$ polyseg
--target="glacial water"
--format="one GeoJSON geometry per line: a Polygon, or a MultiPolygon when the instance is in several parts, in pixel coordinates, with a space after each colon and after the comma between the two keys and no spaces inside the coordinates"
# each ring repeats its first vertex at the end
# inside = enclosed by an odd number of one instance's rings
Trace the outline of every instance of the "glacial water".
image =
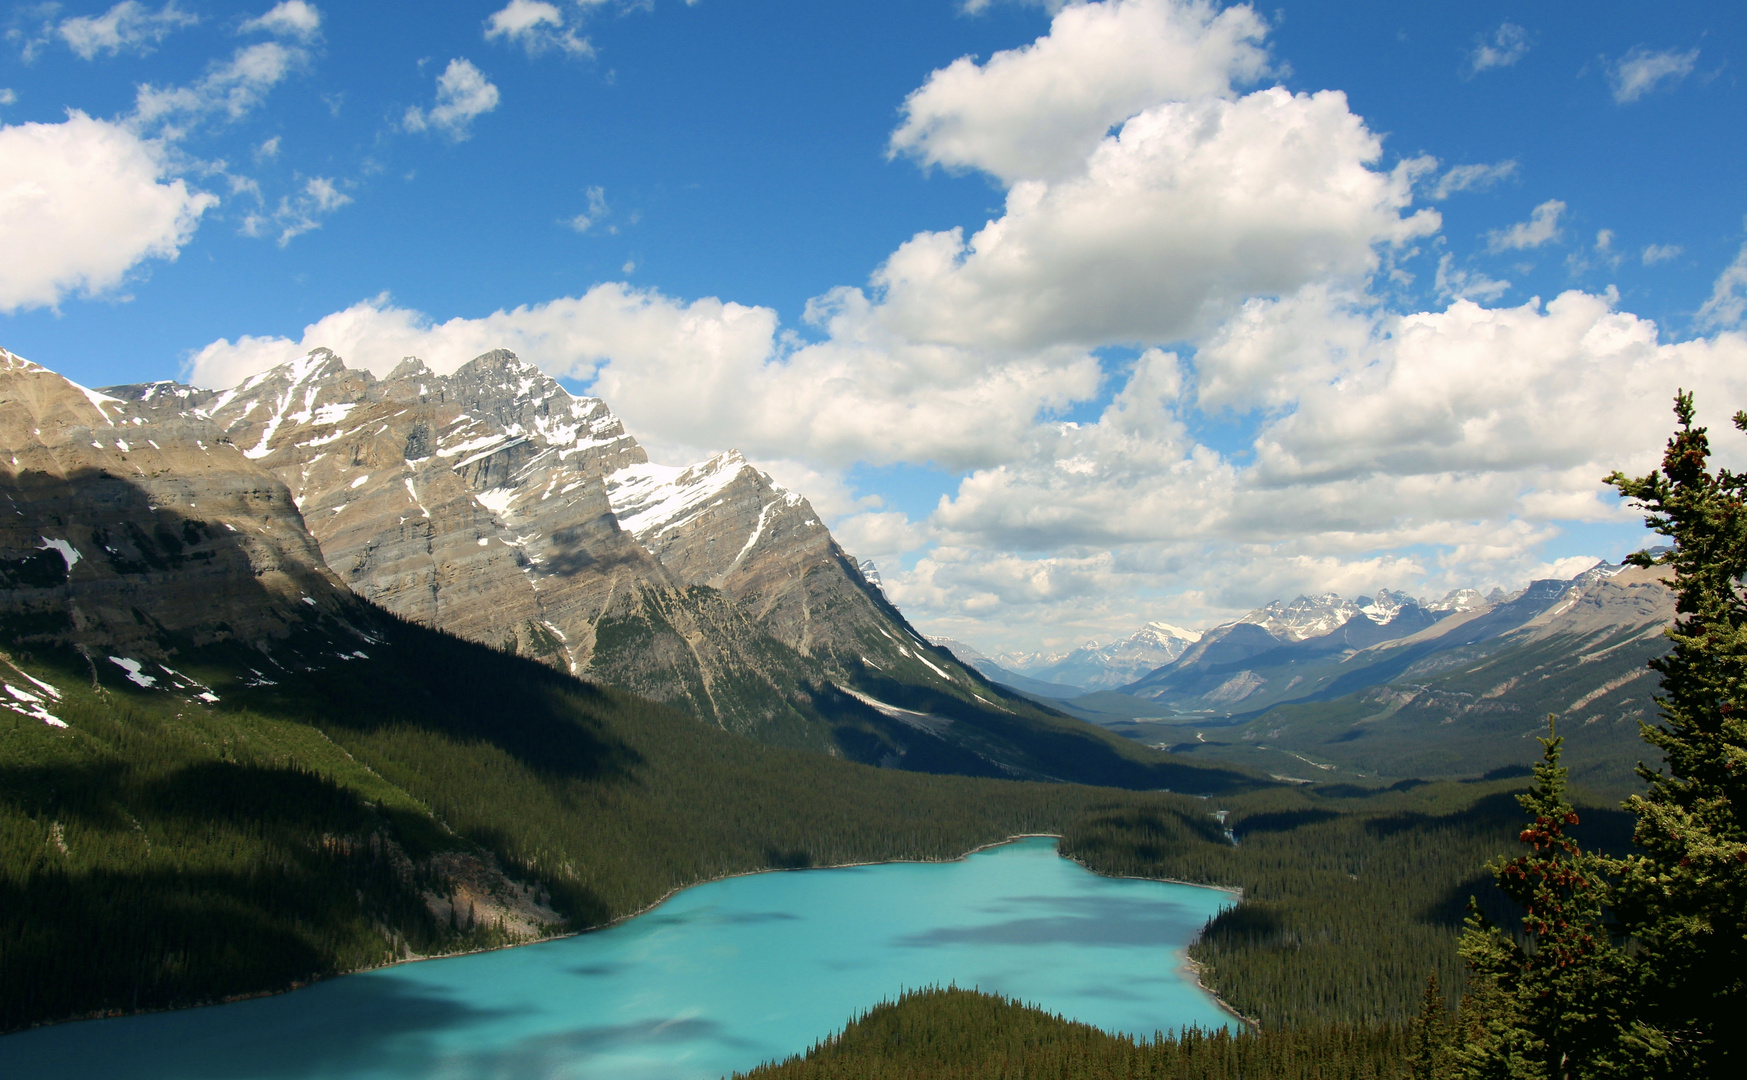
{"type": "Polygon", "coordinates": [[[0,1077],[170,1080],[301,1080],[305,1078],[457,1080],[711,1080],[807,1049],[865,1008],[915,986],[956,984],[1006,994],[1105,1029],[1146,1035],[1187,1025],[1223,1026],[1228,1018],[1184,969],[1184,949],[1208,918],[1233,901],[1229,893],[1185,885],[1099,877],[1058,856],[1052,839],[1032,838],[992,848],[955,863],[882,865],[758,874],[703,885],[678,893],[650,912],[607,930],[514,949],[403,965],[326,981],[293,993],[206,1008],[63,1025],[0,1037],[0,1077]]]}

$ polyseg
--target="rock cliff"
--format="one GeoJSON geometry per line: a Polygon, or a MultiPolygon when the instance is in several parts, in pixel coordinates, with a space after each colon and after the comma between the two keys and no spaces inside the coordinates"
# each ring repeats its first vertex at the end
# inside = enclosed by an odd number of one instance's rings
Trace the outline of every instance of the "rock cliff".
{"type": "Polygon", "coordinates": [[[73,646],[100,664],[111,655],[135,665],[138,679],[164,679],[151,671],[184,650],[231,642],[279,663],[308,650],[347,653],[368,639],[368,612],[326,565],[286,485],[227,441],[222,430],[207,418],[153,401],[125,400],[86,389],[0,348],[0,496],[7,503],[0,515],[0,614],[14,643],[73,646]]]}
{"type": "Polygon", "coordinates": [[[357,593],[397,614],[673,704],[729,728],[826,748],[820,702],[870,669],[972,701],[976,681],[943,654],[930,660],[911,629],[836,543],[804,497],[784,489],[732,451],[686,468],[655,465],[601,400],[574,396],[537,368],[502,350],[484,354],[444,377],[409,357],[382,380],[318,350],[219,393],[163,383],[111,388],[106,392],[161,420],[196,416],[248,460],[284,483],[331,568],[357,593]]]}

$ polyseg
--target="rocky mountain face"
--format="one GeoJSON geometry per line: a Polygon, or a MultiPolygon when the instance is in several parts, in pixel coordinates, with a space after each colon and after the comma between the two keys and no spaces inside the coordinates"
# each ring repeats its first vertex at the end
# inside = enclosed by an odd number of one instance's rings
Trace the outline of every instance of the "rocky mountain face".
{"type": "Polygon", "coordinates": [[[260,674],[280,665],[305,666],[360,654],[370,641],[370,613],[329,569],[285,484],[229,442],[222,427],[205,417],[96,393],[0,348],[0,495],[7,504],[0,516],[0,623],[15,646],[76,647],[91,665],[115,665],[139,685],[196,685],[169,665],[188,650],[229,645],[260,674]]]}
{"type": "MultiPolygon", "coordinates": [[[[201,469],[213,469],[215,492],[262,504],[241,542],[250,552],[272,538],[289,570],[251,554],[230,568],[239,578],[289,601],[264,607],[256,619],[382,611],[679,708],[701,719],[758,739],[905,769],[1158,787],[1230,782],[1224,774],[1181,764],[1001,690],[920,637],[834,540],[804,497],[784,489],[732,451],[684,468],[656,465],[600,400],[576,396],[507,351],[484,354],[446,377],[409,358],[382,379],[318,350],[221,392],[159,382],[88,392],[33,366],[80,415],[55,444],[77,448],[98,425],[194,441],[187,460],[149,461],[120,480],[154,509],[164,502],[141,476],[150,467],[170,489],[201,469]]],[[[61,556],[17,539],[18,573],[35,573],[61,556]]],[[[233,615],[224,623],[239,640],[280,632],[233,615]]],[[[202,618],[197,586],[180,576],[155,587],[188,590],[190,620],[202,618]]],[[[109,512],[87,505],[66,510],[66,520],[101,520],[109,512]]],[[[101,432],[92,439],[105,457],[130,453],[101,432]]],[[[17,438],[34,441],[43,425],[28,412],[17,438]]],[[[34,503],[19,528],[42,531],[34,503]]],[[[190,493],[204,512],[212,494],[190,493]]],[[[59,610],[46,594],[36,611],[59,610]]],[[[140,535],[158,536],[142,517],[140,535]]]]}
{"type": "MultiPolygon", "coordinates": [[[[1419,633],[1381,644],[1348,658],[1354,670],[1322,683],[1314,692],[1242,719],[1212,739],[1231,743],[1227,759],[1259,764],[1257,758],[1284,752],[1323,771],[1402,776],[1470,775],[1498,768],[1523,768],[1536,757],[1549,714],[1558,718],[1573,779],[1616,797],[1636,789],[1635,763],[1655,756],[1639,737],[1639,724],[1656,720],[1657,675],[1645,664],[1669,648],[1663,632],[1675,616],[1674,597],[1657,570],[1603,565],[1568,582],[1538,582],[1520,595],[1452,616],[1419,633]]],[[[1285,770],[1302,777],[1305,768],[1285,770]]]]}
{"type": "Polygon", "coordinates": [[[836,544],[803,497],[783,490],[733,452],[684,469],[655,465],[601,400],[574,397],[536,368],[505,352],[487,353],[445,377],[410,358],[381,380],[322,349],[218,393],[162,384],[112,388],[111,393],[157,415],[197,415],[287,487],[328,563],[356,593],[399,615],[664,701],[738,730],[786,728],[798,736],[812,711],[804,687],[843,678],[846,666],[870,662],[950,685],[953,679],[898,651],[909,633],[836,544]]]}

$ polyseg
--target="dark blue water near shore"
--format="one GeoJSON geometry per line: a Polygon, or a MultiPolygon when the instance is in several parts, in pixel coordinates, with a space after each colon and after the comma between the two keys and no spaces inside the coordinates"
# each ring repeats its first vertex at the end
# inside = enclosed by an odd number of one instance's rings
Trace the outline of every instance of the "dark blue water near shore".
{"type": "Polygon", "coordinates": [[[1184,969],[1184,949],[1208,918],[1232,901],[1230,894],[1186,885],[1097,877],[1055,854],[1053,839],[1027,839],[944,864],[898,864],[752,875],[687,889],[650,912],[605,931],[509,950],[405,965],[334,979],[290,994],[194,1010],[63,1025],[0,1038],[0,1076],[15,1078],[146,1078],[150,1080],[403,1080],[547,1080],[710,1080],[800,1051],[839,1028],[854,1013],[910,987],[954,983],[1010,995],[1110,1030],[1145,1034],[1186,1025],[1223,1026],[1228,1018],[1184,969]]]}

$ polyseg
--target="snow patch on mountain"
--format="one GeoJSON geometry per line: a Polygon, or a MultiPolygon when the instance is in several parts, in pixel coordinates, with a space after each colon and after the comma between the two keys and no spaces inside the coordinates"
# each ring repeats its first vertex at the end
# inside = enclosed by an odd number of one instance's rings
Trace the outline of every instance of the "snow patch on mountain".
{"type": "Polygon", "coordinates": [[[65,563],[66,570],[70,574],[74,565],[83,557],[72,544],[64,539],[52,539],[48,537],[42,537],[43,542],[38,550],[53,550],[60,554],[65,563]]]}
{"type": "Polygon", "coordinates": [[[865,580],[884,595],[883,581],[875,563],[869,559],[863,559],[858,562],[857,567],[865,580]]]}
{"type": "Polygon", "coordinates": [[[1387,625],[1406,608],[1417,606],[1421,606],[1418,600],[1405,594],[1382,588],[1374,598],[1362,597],[1358,598],[1360,613],[1377,625],[1387,625]]]}
{"type": "MultiPolygon", "coordinates": [[[[652,539],[666,530],[680,527],[721,499],[723,491],[746,471],[757,473],[737,450],[729,450],[701,463],[683,467],[644,464],[627,466],[612,473],[606,478],[607,494],[621,526],[647,547],[652,539]]],[[[766,475],[764,481],[782,496],[782,504],[793,507],[801,502],[801,497],[775,484],[766,475]]],[[[754,532],[754,541],[764,522],[761,514],[760,528],[754,532]]]]}

